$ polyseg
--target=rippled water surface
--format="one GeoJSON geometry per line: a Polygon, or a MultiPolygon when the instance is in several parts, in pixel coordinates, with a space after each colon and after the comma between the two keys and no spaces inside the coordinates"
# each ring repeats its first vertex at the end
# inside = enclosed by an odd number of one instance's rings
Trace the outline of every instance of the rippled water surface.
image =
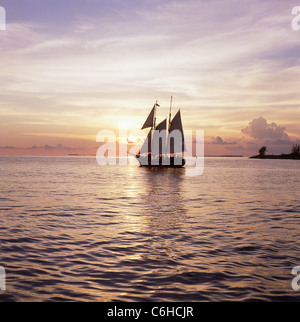
{"type": "Polygon", "coordinates": [[[0,156],[1,176],[0,189],[0,265],[5,267],[7,276],[7,292],[0,292],[0,301],[44,301],[67,300],[92,301],[209,301],[232,300],[300,300],[300,292],[291,290],[292,268],[300,265],[300,192],[300,162],[289,160],[251,160],[244,158],[206,158],[205,163],[205,173],[199,177],[187,177],[184,169],[171,169],[158,171],[132,166],[100,167],[92,157],[16,157],[0,156]]]}

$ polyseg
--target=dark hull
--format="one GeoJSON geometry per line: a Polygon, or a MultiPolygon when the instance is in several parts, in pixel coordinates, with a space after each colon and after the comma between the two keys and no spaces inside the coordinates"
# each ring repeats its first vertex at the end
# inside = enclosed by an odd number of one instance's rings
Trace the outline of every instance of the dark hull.
{"type": "Polygon", "coordinates": [[[158,164],[152,161],[151,163],[151,159],[146,160],[146,163],[145,160],[146,159],[142,160],[141,161],[139,157],[136,157],[136,158],[140,164],[141,167],[158,168],[182,168],[184,167],[186,163],[185,159],[182,159],[180,163],[178,161],[176,165],[176,163],[172,157],[169,163],[171,164],[164,164],[162,160],[163,159],[160,159],[158,164]],[[153,163],[155,164],[152,164],[153,163]]]}
{"type": "Polygon", "coordinates": [[[146,165],[140,164],[140,167],[156,168],[182,168],[185,166],[183,165],[153,165],[149,164],[151,165],[146,165]]]}

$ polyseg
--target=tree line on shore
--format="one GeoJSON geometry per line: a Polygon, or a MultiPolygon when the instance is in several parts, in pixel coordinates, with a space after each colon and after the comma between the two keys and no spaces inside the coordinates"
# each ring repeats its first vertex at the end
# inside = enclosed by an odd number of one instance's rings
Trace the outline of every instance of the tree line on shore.
{"type": "Polygon", "coordinates": [[[292,147],[291,152],[290,154],[272,155],[268,155],[266,154],[267,150],[267,147],[265,146],[261,147],[258,153],[260,154],[251,157],[251,158],[270,159],[300,159],[300,145],[298,144],[294,144],[292,147]]]}

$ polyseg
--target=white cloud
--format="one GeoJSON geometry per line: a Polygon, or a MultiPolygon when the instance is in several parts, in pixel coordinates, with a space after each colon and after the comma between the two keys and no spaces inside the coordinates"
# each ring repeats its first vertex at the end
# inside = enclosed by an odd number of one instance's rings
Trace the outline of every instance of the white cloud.
{"type": "Polygon", "coordinates": [[[249,135],[251,137],[258,140],[262,140],[283,141],[288,141],[290,140],[288,135],[285,131],[285,127],[278,125],[275,123],[267,123],[267,120],[262,117],[259,117],[259,118],[252,120],[247,127],[241,130],[243,134],[249,135]]]}

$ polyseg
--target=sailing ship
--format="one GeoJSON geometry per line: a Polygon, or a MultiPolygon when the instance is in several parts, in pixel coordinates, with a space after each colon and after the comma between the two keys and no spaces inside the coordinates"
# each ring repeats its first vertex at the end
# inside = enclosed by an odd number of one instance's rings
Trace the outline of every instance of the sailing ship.
{"type": "Polygon", "coordinates": [[[184,135],[181,116],[180,108],[172,120],[172,96],[171,100],[169,116],[157,125],[156,124],[156,116],[157,108],[161,106],[156,101],[149,115],[141,129],[151,128],[140,150],[135,156],[142,167],[162,167],[183,168],[186,162],[183,156],[185,151],[184,135]]]}

